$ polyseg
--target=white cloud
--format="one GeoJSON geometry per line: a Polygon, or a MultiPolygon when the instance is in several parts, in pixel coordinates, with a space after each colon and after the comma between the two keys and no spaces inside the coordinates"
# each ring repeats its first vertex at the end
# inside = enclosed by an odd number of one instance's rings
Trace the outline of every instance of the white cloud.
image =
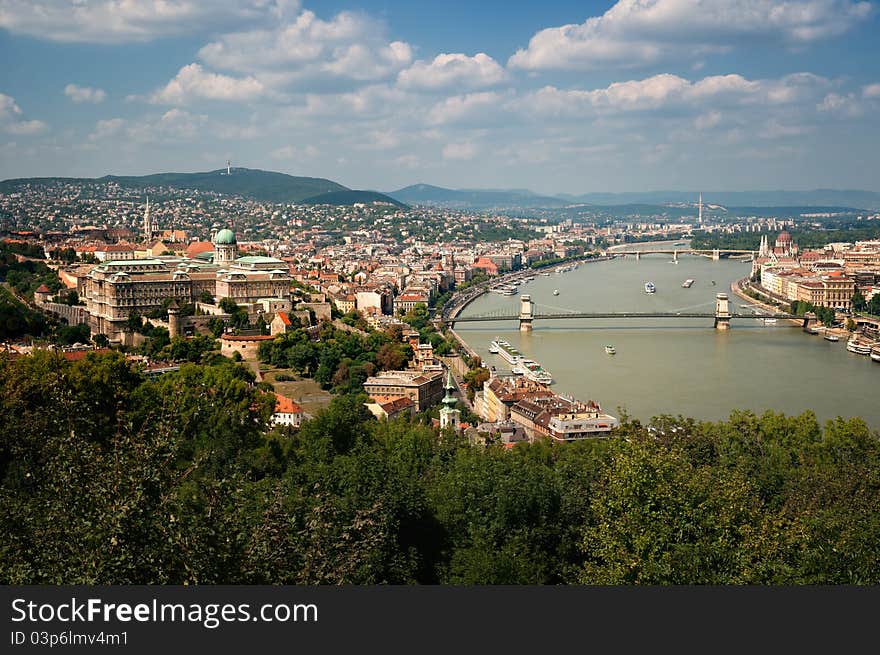
{"type": "Polygon", "coordinates": [[[828,93],[817,106],[818,111],[845,117],[857,117],[862,115],[864,110],[860,102],[853,93],[843,95],[835,93],[828,93]]]}
{"type": "Polygon", "coordinates": [[[591,17],[581,24],[570,24],[541,30],[532,37],[527,48],[518,50],[508,61],[510,67],[528,70],[584,70],[607,66],[633,66],[679,57],[698,57],[713,52],[725,51],[742,44],[761,42],[799,45],[843,34],[870,15],[872,7],[869,2],[858,0],[789,0],[785,2],[774,0],[620,0],[601,16],[591,17]]]}
{"type": "Polygon", "coordinates": [[[156,119],[149,119],[141,123],[128,125],[125,133],[128,138],[139,143],[172,142],[176,143],[181,140],[191,141],[202,133],[202,129],[207,123],[207,115],[195,114],[176,108],[169,110],[156,119]]]}
{"type": "Polygon", "coordinates": [[[48,127],[44,122],[37,120],[28,120],[26,121],[20,121],[9,124],[6,128],[6,131],[15,135],[35,135],[46,131],[48,127]]]}
{"type": "Polygon", "coordinates": [[[437,56],[430,62],[420,60],[398,74],[398,85],[404,88],[428,90],[436,90],[454,87],[472,89],[494,86],[507,79],[507,73],[493,58],[484,53],[478,53],[472,57],[460,53],[450,54],[443,53],[437,56]]]}
{"type": "Polygon", "coordinates": [[[25,120],[21,109],[13,97],[0,93],[0,128],[6,132],[14,135],[23,136],[29,136],[41,133],[48,130],[48,125],[42,121],[38,120],[25,120]]]}
{"type": "Polygon", "coordinates": [[[273,21],[298,9],[298,3],[285,0],[0,0],[0,27],[11,32],[54,41],[104,43],[145,42],[160,38],[220,28],[224,26],[273,21]]]}
{"type": "Polygon", "coordinates": [[[0,121],[7,121],[21,114],[22,112],[20,108],[12,97],[2,93],[0,93],[0,121]]]}
{"type": "Polygon", "coordinates": [[[239,78],[205,71],[201,65],[194,63],[183,67],[167,85],[152,95],[151,102],[162,104],[186,104],[196,99],[235,101],[250,101],[264,94],[266,90],[263,84],[253,77],[239,78]]]}
{"type": "Polygon", "coordinates": [[[862,92],[863,97],[868,98],[880,98],[880,83],[873,83],[863,87],[862,92]]]}
{"type": "Polygon", "coordinates": [[[222,35],[219,39],[204,46],[199,52],[200,59],[218,69],[248,73],[275,73],[279,81],[290,81],[306,77],[321,77],[332,76],[363,81],[379,80],[395,74],[410,63],[413,54],[409,44],[399,41],[388,42],[384,36],[386,29],[383,24],[363,14],[344,11],[329,20],[322,20],[310,11],[304,11],[289,22],[282,22],[272,29],[260,29],[222,35]]]}
{"type": "Polygon", "coordinates": [[[470,94],[449,97],[438,103],[429,111],[427,119],[430,124],[445,124],[487,115],[501,103],[503,97],[497,92],[480,92],[470,94]]]}
{"type": "Polygon", "coordinates": [[[84,87],[71,83],[66,86],[63,93],[75,103],[79,103],[88,102],[96,104],[103,102],[106,98],[106,92],[100,88],[84,87]]]}
{"type": "Polygon", "coordinates": [[[694,126],[697,130],[702,131],[710,129],[717,126],[722,121],[722,114],[717,111],[712,111],[699,115],[694,122],[694,126]]]}
{"type": "Polygon", "coordinates": [[[447,160],[468,160],[473,159],[476,154],[476,149],[472,143],[468,142],[461,143],[450,143],[443,147],[442,152],[442,157],[447,160]]]}
{"type": "Polygon", "coordinates": [[[110,137],[114,137],[118,135],[127,124],[126,119],[118,118],[106,119],[97,121],[95,129],[89,136],[89,141],[94,141],[110,137]]]}
{"type": "Polygon", "coordinates": [[[700,110],[708,104],[733,106],[742,105],[780,105],[800,101],[816,95],[830,83],[823,78],[807,73],[798,73],[775,80],[749,80],[739,75],[710,76],[693,82],[672,74],[662,74],[643,79],[614,83],[604,88],[592,90],[563,90],[549,85],[528,95],[521,104],[526,112],[536,114],[577,117],[586,114],[611,114],[625,112],[657,110],[676,107],[700,110]]]}

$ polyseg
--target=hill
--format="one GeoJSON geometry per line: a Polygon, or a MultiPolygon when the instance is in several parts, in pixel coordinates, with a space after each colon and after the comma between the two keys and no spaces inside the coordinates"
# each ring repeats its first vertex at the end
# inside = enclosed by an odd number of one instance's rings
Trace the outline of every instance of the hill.
{"type": "Polygon", "coordinates": [[[406,204],[416,204],[457,208],[505,208],[528,207],[560,207],[570,204],[569,201],[555,197],[539,195],[525,189],[494,190],[470,189],[449,189],[426,184],[415,184],[386,194],[406,204]]]}
{"type": "MultiPolygon", "coordinates": [[[[83,184],[113,182],[124,188],[165,187],[237,195],[264,202],[296,203],[327,193],[352,193],[351,202],[394,201],[386,196],[371,192],[356,192],[336,182],[322,178],[292,176],[283,173],[243,168],[233,168],[228,176],[226,169],[192,173],[162,173],[140,176],[118,176],[110,175],[99,178],[62,178],[56,177],[11,179],[0,182],[0,192],[7,193],[14,192],[27,185],[83,184]],[[370,196],[371,200],[362,199],[370,196]]],[[[351,204],[341,201],[333,204],[351,204]]]]}

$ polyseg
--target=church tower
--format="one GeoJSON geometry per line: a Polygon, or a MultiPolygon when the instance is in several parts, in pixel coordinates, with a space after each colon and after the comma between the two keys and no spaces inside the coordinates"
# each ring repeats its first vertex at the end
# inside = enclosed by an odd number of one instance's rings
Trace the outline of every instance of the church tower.
{"type": "Polygon", "coordinates": [[[455,387],[450,370],[447,375],[446,385],[445,386],[446,394],[442,401],[443,406],[440,411],[440,426],[441,430],[451,427],[455,432],[460,432],[460,410],[455,408],[457,401],[453,394],[455,387]]]}
{"type": "Polygon", "coordinates": [[[227,266],[233,263],[237,257],[237,243],[235,235],[230,229],[226,228],[219,231],[215,236],[213,242],[215,247],[213,263],[227,266]]]}

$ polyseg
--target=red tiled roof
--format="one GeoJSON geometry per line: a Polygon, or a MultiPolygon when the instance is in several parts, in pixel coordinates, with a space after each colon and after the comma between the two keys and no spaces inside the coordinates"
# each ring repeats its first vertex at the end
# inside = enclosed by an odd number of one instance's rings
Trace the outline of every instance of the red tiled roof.
{"type": "Polygon", "coordinates": [[[274,393],[276,398],[275,413],[283,413],[298,414],[302,413],[302,408],[290,399],[278,393],[274,393]]]}
{"type": "Polygon", "coordinates": [[[277,315],[278,317],[282,322],[285,326],[289,326],[292,324],[291,321],[286,312],[278,312],[277,315]]]}
{"type": "Polygon", "coordinates": [[[51,291],[47,288],[45,284],[41,284],[35,291],[35,293],[51,293],[51,291]]]}

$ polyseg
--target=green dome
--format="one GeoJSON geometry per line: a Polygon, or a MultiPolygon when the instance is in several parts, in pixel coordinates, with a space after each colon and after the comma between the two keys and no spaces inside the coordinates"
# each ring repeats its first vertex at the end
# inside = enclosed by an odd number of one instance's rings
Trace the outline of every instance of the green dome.
{"type": "Polygon", "coordinates": [[[236,244],[236,238],[234,233],[229,229],[221,229],[216,235],[214,239],[214,244],[221,245],[236,244]]]}

